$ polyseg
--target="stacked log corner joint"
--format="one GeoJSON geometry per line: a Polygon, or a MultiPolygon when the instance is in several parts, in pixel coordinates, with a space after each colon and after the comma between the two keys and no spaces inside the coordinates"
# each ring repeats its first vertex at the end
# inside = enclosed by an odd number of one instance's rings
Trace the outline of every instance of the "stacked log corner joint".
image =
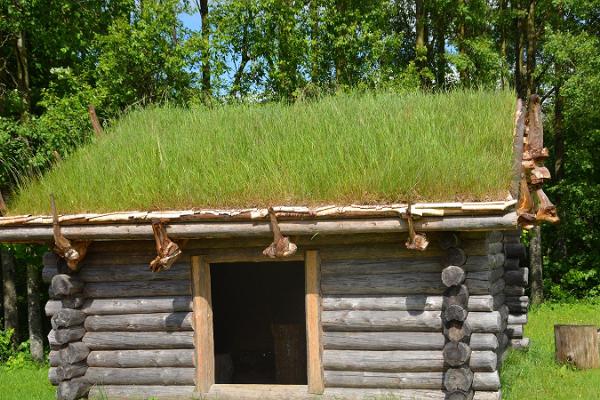
{"type": "Polygon", "coordinates": [[[464,251],[458,247],[458,240],[455,235],[449,234],[451,239],[441,242],[440,245],[447,253],[442,262],[444,267],[441,274],[442,283],[447,288],[444,292],[442,311],[442,318],[444,329],[445,344],[443,350],[444,365],[447,367],[444,374],[443,384],[447,394],[447,398],[458,399],[471,399],[473,395],[473,384],[474,374],[469,365],[471,354],[470,340],[471,332],[467,322],[469,293],[467,286],[465,285],[466,273],[462,267],[466,262],[466,257],[464,251]]]}
{"type": "Polygon", "coordinates": [[[523,228],[528,229],[545,221],[551,223],[557,223],[559,219],[555,205],[549,199],[542,189],[542,185],[551,178],[550,172],[544,165],[544,161],[549,156],[548,149],[543,146],[543,127],[540,97],[535,94],[530,96],[526,113],[523,136],[522,159],[520,173],[519,198],[517,210],[518,222],[523,228]]]}
{"type": "Polygon", "coordinates": [[[523,266],[527,258],[525,246],[520,241],[520,231],[513,232],[504,232],[504,247],[505,258],[504,267],[504,278],[506,285],[504,289],[505,299],[505,303],[509,311],[507,328],[506,332],[510,341],[510,347],[517,349],[525,349],[529,347],[529,338],[524,337],[524,326],[527,322],[527,316],[529,304],[529,297],[525,295],[529,280],[529,268],[523,266]]]}

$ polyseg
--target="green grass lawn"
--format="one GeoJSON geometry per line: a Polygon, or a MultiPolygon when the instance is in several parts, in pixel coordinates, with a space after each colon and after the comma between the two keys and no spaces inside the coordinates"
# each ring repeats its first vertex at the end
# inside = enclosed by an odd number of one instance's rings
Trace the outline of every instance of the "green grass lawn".
{"type": "Polygon", "coordinates": [[[563,400],[580,399],[591,400],[600,399],[600,369],[583,371],[574,370],[565,366],[561,366],[554,362],[554,335],[553,328],[554,324],[592,324],[600,327],[600,302],[593,303],[559,304],[546,304],[530,311],[529,322],[525,328],[525,335],[531,339],[530,349],[526,352],[514,351],[509,354],[502,369],[501,374],[504,398],[510,400],[563,400]]]}
{"type": "Polygon", "coordinates": [[[8,204],[12,214],[28,213],[45,214],[49,213],[49,194],[54,193],[61,213],[203,208],[370,203],[409,201],[503,200],[507,195],[512,175],[512,139],[516,99],[513,92],[474,90],[432,94],[414,93],[360,93],[342,94],[310,102],[219,106],[212,109],[164,107],[135,111],[125,116],[100,139],[82,148],[40,179],[24,184],[25,189],[8,204]]]}
{"type": "MultiPolygon", "coordinates": [[[[531,311],[528,324],[525,330],[526,335],[531,338],[531,346],[528,352],[513,351],[509,354],[501,371],[504,399],[509,400],[569,400],[574,399],[595,400],[600,398],[600,370],[577,371],[557,365],[554,361],[554,348],[553,325],[557,323],[592,324],[600,326],[600,302],[590,303],[582,303],[572,304],[547,304],[531,311]]],[[[54,389],[47,381],[47,369],[33,366],[11,370],[0,367],[0,400],[54,400],[54,389]]]]}

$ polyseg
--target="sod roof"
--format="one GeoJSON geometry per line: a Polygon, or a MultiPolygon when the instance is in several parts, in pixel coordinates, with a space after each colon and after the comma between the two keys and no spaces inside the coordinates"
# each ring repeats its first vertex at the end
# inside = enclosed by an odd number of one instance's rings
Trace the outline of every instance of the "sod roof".
{"type": "Polygon", "coordinates": [[[358,93],[333,96],[316,101],[292,104],[236,105],[186,109],[171,107],[152,108],[130,112],[109,129],[103,137],[82,148],[41,177],[25,182],[9,203],[10,214],[49,214],[49,194],[54,193],[60,213],[105,212],[121,210],[159,210],[262,207],[274,205],[387,204],[410,201],[485,201],[506,199],[512,176],[512,140],[516,97],[512,92],[478,90],[431,94],[358,93]]]}

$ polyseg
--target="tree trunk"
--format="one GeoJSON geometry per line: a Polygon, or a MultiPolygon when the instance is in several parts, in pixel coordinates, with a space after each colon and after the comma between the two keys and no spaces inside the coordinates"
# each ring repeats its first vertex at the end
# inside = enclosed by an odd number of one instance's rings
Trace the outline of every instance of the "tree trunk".
{"type": "Polygon", "coordinates": [[[209,12],[208,5],[208,0],[199,0],[199,6],[201,18],[201,30],[203,47],[202,58],[202,89],[203,93],[207,98],[211,97],[211,81],[210,58],[210,37],[210,29],[208,19],[209,12]]]}
{"type": "MultiPolygon", "coordinates": [[[[336,45],[335,50],[335,67],[336,81],[338,85],[348,84],[347,69],[347,61],[344,49],[336,45]]],[[[336,8],[337,15],[340,17],[345,15],[346,11],[346,0],[336,0],[335,4],[336,8]]]]}
{"type": "Polygon", "coordinates": [[[425,31],[426,31],[425,26],[426,13],[425,11],[424,0],[415,0],[416,19],[415,23],[416,31],[415,52],[416,56],[416,66],[421,82],[421,86],[423,87],[427,86],[427,81],[424,75],[424,70],[427,65],[427,53],[425,31]]]}
{"type": "Polygon", "coordinates": [[[513,12],[515,19],[515,64],[514,68],[515,72],[515,88],[520,99],[527,99],[527,91],[524,73],[524,59],[523,55],[525,38],[525,28],[523,20],[521,2],[524,0],[515,0],[512,2],[513,12]]]}
{"type": "MultiPolygon", "coordinates": [[[[465,17],[466,0],[459,0],[458,26],[457,38],[459,54],[463,57],[465,56],[465,17]]],[[[459,75],[462,86],[467,82],[468,79],[466,71],[464,69],[459,71],[459,75]]]]}
{"type": "Polygon", "coordinates": [[[600,368],[600,357],[598,349],[598,335],[596,326],[584,325],[554,325],[555,343],[555,354],[557,362],[570,364],[580,369],[600,368]]]}
{"type": "MultiPolygon", "coordinates": [[[[506,26],[506,18],[507,0],[501,0],[499,5],[500,9],[500,51],[502,60],[507,61],[507,49],[506,26]]],[[[501,74],[501,87],[505,88],[507,84],[505,75],[503,70],[501,74]]]]}
{"type": "Polygon", "coordinates": [[[42,330],[42,320],[39,295],[40,291],[40,270],[33,265],[27,265],[27,287],[28,309],[29,341],[30,339],[30,350],[33,360],[40,363],[44,361],[43,337],[42,330]]]}
{"type": "Polygon", "coordinates": [[[446,71],[445,45],[446,25],[445,19],[448,17],[443,13],[444,9],[438,4],[435,14],[434,40],[435,60],[435,81],[437,88],[444,88],[446,83],[445,79],[446,71]]]}
{"type": "Polygon", "coordinates": [[[529,254],[530,260],[531,282],[531,299],[533,304],[538,304],[542,303],[544,295],[543,290],[542,262],[541,241],[541,230],[540,226],[535,226],[530,232],[530,239],[529,254]]]}
{"type": "Polygon", "coordinates": [[[535,16],[536,0],[530,0],[527,15],[527,61],[526,76],[527,94],[528,98],[532,94],[536,92],[536,87],[533,74],[535,69],[536,63],[535,57],[536,55],[536,33],[535,16]]]}
{"type": "Polygon", "coordinates": [[[28,56],[27,54],[25,32],[21,31],[17,34],[15,46],[17,61],[18,83],[21,96],[24,106],[22,118],[26,118],[26,116],[29,112],[31,108],[31,104],[30,81],[28,69],[28,56]]]}
{"type": "Polygon", "coordinates": [[[3,293],[4,297],[3,301],[4,309],[4,329],[14,329],[13,343],[15,347],[18,342],[19,334],[17,303],[17,297],[15,285],[15,269],[14,258],[11,252],[6,247],[0,246],[0,256],[2,265],[3,287],[3,293]]]}
{"type": "Polygon", "coordinates": [[[311,58],[311,82],[316,85],[319,81],[319,57],[319,11],[319,5],[317,0],[313,0],[310,2],[311,30],[310,34],[311,36],[311,49],[312,53],[311,58]]]}

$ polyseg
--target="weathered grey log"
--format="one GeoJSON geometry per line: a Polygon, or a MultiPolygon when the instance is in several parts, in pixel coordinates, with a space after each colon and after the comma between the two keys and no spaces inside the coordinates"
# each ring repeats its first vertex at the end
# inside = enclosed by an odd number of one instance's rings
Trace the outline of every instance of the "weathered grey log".
{"type": "Polygon", "coordinates": [[[465,264],[467,260],[466,252],[460,248],[452,247],[447,249],[445,255],[442,257],[441,264],[445,267],[453,265],[459,267],[465,264]]]}
{"type": "Polygon", "coordinates": [[[61,380],[58,377],[57,372],[57,368],[53,367],[50,367],[48,371],[48,379],[51,384],[56,386],[57,385],[59,384],[61,380]]]}
{"type": "Polygon", "coordinates": [[[82,340],[92,350],[117,350],[140,349],[193,349],[193,332],[87,332],[84,336],[82,340]]]}
{"type": "MultiPolygon", "coordinates": [[[[384,399],[389,400],[399,400],[403,399],[418,400],[446,400],[445,394],[442,390],[428,389],[373,389],[345,388],[326,388],[322,400],[380,400],[384,399]]],[[[305,400],[303,396],[287,397],[277,396],[273,397],[257,396],[249,398],[244,390],[244,396],[232,397],[224,397],[218,396],[214,399],[225,400],[238,400],[242,398],[250,400],[279,400],[283,399],[296,400],[300,399],[305,400]]],[[[316,400],[322,397],[315,397],[311,398],[306,398],[306,400],[316,400]]]]}
{"type": "Polygon", "coordinates": [[[503,279],[498,279],[494,281],[483,280],[475,279],[471,279],[468,274],[465,284],[466,283],[470,293],[476,295],[488,294],[494,296],[501,294],[505,289],[505,283],[503,279]]]}
{"type": "MultiPolygon", "coordinates": [[[[442,296],[426,295],[401,295],[397,296],[377,295],[325,295],[322,299],[322,306],[324,311],[357,310],[390,311],[436,311],[441,310],[444,300],[442,296]]],[[[174,307],[168,309],[171,297],[167,297],[163,302],[159,297],[156,306],[152,305],[136,307],[137,301],[132,299],[133,304],[127,303],[130,299],[117,299],[113,300],[93,299],[84,306],[83,311],[89,314],[116,314],[162,312],[189,311],[185,306],[185,300],[177,301],[173,300],[174,307]],[[113,304],[117,311],[113,311],[113,304]]],[[[504,301],[504,294],[494,296],[484,295],[468,296],[468,311],[495,311],[504,301]]],[[[146,299],[152,303],[153,298],[146,299]]]]}
{"type": "Polygon", "coordinates": [[[332,294],[343,294],[347,295],[362,294],[368,295],[377,294],[393,295],[406,294],[441,294],[444,289],[439,273],[412,273],[406,274],[359,275],[324,276],[321,281],[322,292],[327,295],[332,294]]]}
{"type": "Polygon", "coordinates": [[[183,295],[190,294],[190,282],[181,280],[183,281],[168,281],[134,282],[116,282],[94,283],[89,283],[85,285],[84,295],[88,298],[104,298],[127,297],[167,296],[174,295],[183,295]]]}
{"type": "MultiPolygon", "coordinates": [[[[195,386],[190,386],[178,385],[174,386],[156,385],[100,385],[96,386],[92,386],[89,391],[89,400],[117,399],[190,399],[194,398],[195,392],[195,386]]],[[[208,397],[203,394],[205,400],[208,397]]]]}
{"type": "Polygon", "coordinates": [[[473,385],[473,389],[477,390],[486,391],[497,391],[500,387],[500,380],[498,372],[494,371],[495,372],[477,372],[474,374],[473,385]]]}
{"type": "Polygon", "coordinates": [[[506,296],[505,303],[508,307],[511,312],[518,313],[526,313],[528,309],[529,305],[529,296],[506,296]]]}
{"type": "Polygon", "coordinates": [[[52,264],[54,265],[45,265],[42,270],[42,279],[44,283],[50,283],[53,277],[59,273],[58,270],[56,263],[52,264]]]}
{"type": "Polygon", "coordinates": [[[465,271],[460,266],[451,265],[443,269],[441,276],[442,281],[446,287],[452,287],[450,286],[460,285],[464,282],[466,275],[465,271]]]}
{"type": "MultiPolygon", "coordinates": [[[[358,234],[365,233],[404,232],[408,230],[408,223],[400,218],[371,218],[369,219],[309,220],[283,221],[279,224],[282,231],[291,236],[296,235],[358,234]]],[[[184,239],[208,237],[213,238],[254,237],[268,237],[273,235],[268,221],[236,222],[194,222],[168,224],[169,236],[174,239],[184,239]]],[[[513,229],[516,225],[516,212],[511,212],[501,216],[465,216],[429,217],[416,220],[413,227],[418,231],[427,231],[513,229]]],[[[141,224],[77,225],[62,227],[62,232],[68,239],[95,240],[124,240],[153,239],[151,223],[141,224]]],[[[53,239],[52,225],[45,226],[5,227],[0,231],[0,241],[44,241],[53,239]]]]}
{"type": "Polygon", "coordinates": [[[325,370],[376,372],[422,372],[443,371],[444,361],[443,355],[441,351],[374,351],[352,350],[325,350],[323,353],[323,366],[325,370]]]}
{"type": "Polygon", "coordinates": [[[333,387],[364,388],[395,389],[441,389],[444,372],[402,372],[398,373],[390,372],[371,372],[349,371],[335,371],[325,370],[324,374],[326,387],[333,387]]]}
{"type": "Polygon", "coordinates": [[[445,389],[449,392],[462,391],[466,392],[470,390],[474,379],[474,375],[472,371],[467,367],[460,367],[458,368],[451,368],[447,370],[444,374],[443,381],[443,385],[445,389]]]}
{"type": "Polygon", "coordinates": [[[84,375],[87,381],[93,384],[110,385],[150,385],[154,384],[167,385],[194,385],[195,368],[115,368],[89,367],[84,375]]]}
{"type": "Polygon", "coordinates": [[[49,342],[54,343],[59,345],[63,345],[72,342],[78,341],[82,338],[85,333],[85,329],[79,325],[78,327],[74,327],[58,329],[53,329],[48,336],[49,342]]]}
{"type": "Polygon", "coordinates": [[[51,281],[49,292],[50,292],[51,297],[56,297],[71,296],[82,292],[85,284],[80,280],[69,275],[64,274],[60,274],[54,276],[51,281]]]}
{"type": "Polygon", "coordinates": [[[81,361],[86,359],[90,351],[86,344],[79,342],[74,342],[69,344],[60,350],[56,351],[51,351],[49,355],[49,361],[51,366],[58,366],[62,364],[74,364],[81,361]]]}
{"type": "Polygon", "coordinates": [[[349,274],[358,275],[404,273],[412,272],[421,273],[423,272],[438,273],[443,269],[439,262],[439,258],[433,257],[417,257],[412,259],[378,259],[374,260],[364,259],[340,260],[332,260],[322,262],[321,269],[322,276],[331,275],[345,275],[349,274]]]}
{"type": "Polygon", "coordinates": [[[504,243],[502,242],[488,242],[488,250],[489,254],[495,254],[503,252],[504,248],[504,243]]]}
{"type": "Polygon", "coordinates": [[[474,394],[473,400],[501,400],[502,396],[501,391],[476,391],[474,394]]]}
{"type": "Polygon", "coordinates": [[[469,341],[468,340],[472,333],[472,330],[468,322],[452,321],[448,321],[444,323],[443,331],[444,335],[451,341],[454,342],[469,341]]]}
{"type": "Polygon", "coordinates": [[[130,298],[108,299],[91,299],[87,300],[82,309],[86,314],[93,315],[130,314],[159,313],[170,313],[192,311],[192,300],[191,296],[169,296],[167,297],[150,297],[130,298]]]}
{"type": "Polygon", "coordinates": [[[427,311],[416,313],[405,311],[322,311],[322,325],[324,330],[339,331],[419,331],[417,332],[437,331],[441,330],[442,326],[440,312],[436,311],[427,311]]]}
{"type": "Polygon", "coordinates": [[[445,400],[472,400],[473,398],[474,392],[472,391],[465,392],[461,391],[455,391],[453,392],[448,392],[445,400]]]}
{"type": "Polygon", "coordinates": [[[445,338],[441,333],[435,332],[421,332],[417,334],[410,332],[323,332],[322,337],[323,345],[324,349],[331,350],[437,350],[441,350],[445,343],[445,338]]]}
{"type": "Polygon", "coordinates": [[[520,258],[505,258],[504,265],[504,267],[505,271],[514,270],[516,270],[520,268],[521,263],[519,259],[520,258]]]}
{"type": "Polygon", "coordinates": [[[491,231],[487,233],[487,238],[488,242],[502,242],[504,238],[504,232],[500,231],[491,231]]]}
{"type": "Polygon", "coordinates": [[[520,243],[505,243],[504,248],[504,253],[507,258],[517,258],[521,262],[525,262],[527,258],[527,254],[526,249],[524,245],[520,243]]]}
{"type": "Polygon", "coordinates": [[[505,321],[503,322],[501,313],[498,311],[494,311],[492,312],[470,312],[466,320],[469,324],[473,332],[486,333],[497,333],[502,331],[506,323],[505,321]]]}
{"type": "Polygon", "coordinates": [[[469,344],[473,351],[486,350],[496,350],[498,347],[498,340],[495,334],[487,333],[473,333],[470,337],[470,342],[469,344]]]}
{"type": "Polygon", "coordinates": [[[444,308],[442,314],[442,318],[446,321],[461,321],[459,322],[465,321],[468,315],[468,310],[464,307],[458,304],[452,304],[444,308]]]}
{"type": "Polygon", "coordinates": [[[65,308],[61,308],[58,312],[53,315],[51,319],[51,324],[53,329],[56,329],[74,326],[82,324],[85,319],[86,315],[82,311],[75,309],[65,308]]]}
{"type": "Polygon", "coordinates": [[[440,235],[437,242],[438,242],[439,247],[445,250],[446,250],[452,247],[459,247],[459,245],[460,241],[458,235],[452,232],[445,232],[444,234],[440,235]]]}
{"type": "Polygon", "coordinates": [[[62,304],[60,300],[48,300],[44,308],[46,316],[50,317],[52,316],[62,308],[62,304]]]}
{"type": "Polygon", "coordinates": [[[63,309],[64,308],[80,309],[83,306],[85,299],[82,295],[74,295],[76,296],[71,296],[61,299],[63,309]]]}
{"type": "Polygon", "coordinates": [[[86,360],[89,367],[94,367],[125,368],[144,367],[185,367],[194,368],[194,352],[187,349],[170,349],[168,350],[124,350],[102,351],[91,351],[86,360]]]}
{"type": "Polygon", "coordinates": [[[67,381],[62,382],[58,385],[56,397],[57,397],[57,400],[75,400],[86,396],[90,389],[90,385],[85,378],[81,377],[82,378],[77,378],[67,381]]]}
{"type": "Polygon", "coordinates": [[[528,314],[524,313],[522,314],[510,314],[509,313],[507,322],[509,325],[514,324],[518,324],[523,325],[527,324],[528,320],[528,314]]]}
{"type": "Polygon", "coordinates": [[[449,342],[444,346],[443,353],[443,359],[445,363],[452,367],[457,367],[467,363],[471,355],[471,348],[466,343],[460,342],[449,342]]]}
{"type": "Polygon", "coordinates": [[[459,305],[467,308],[468,304],[469,296],[469,290],[466,285],[458,285],[447,288],[444,292],[444,301],[442,309],[444,309],[451,305],[459,305]]]}
{"type": "Polygon", "coordinates": [[[516,270],[509,270],[504,273],[504,279],[507,285],[516,286],[527,286],[529,278],[529,268],[520,268],[516,270]]]}
{"type": "Polygon", "coordinates": [[[522,338],[523,336],[523,325],[517,324],[509,324],[511,325],[507,325],[506,332],[509,338],[522,338]]]}
{"type": "Polygon", "coordinates": [[[515,339],[510,339],[510,347],[517,350],[524,350],[529,348],[530,343],[530,339],[528,338],[517,338],[515,339]]]}
{"type": "Polygon", "coordinates": [[[64,346],[63,344],[59,344],[56,340],[55,335],[55,331],[53,330],[51,330],[48,335],[47,337],[50,349],[53,350],[59,350],[63,348],[64,346]]]}
{"type": "Polygon", "coordinates": [[[119,265],[83,265],[81,269],[78,273],[78,278],[85,282],[105,282],[128,281],[157,281],[180,280],[188,280],[190,275],[190,264],[178,262],[169,269],[156,274],[149,269],[147,264],[119,265]]]}
{"type": "Polygon", "coordinates": [[[477,280],[484,282],[494,282],[499,279],[502,278],[505,274],[504,268],[501,266],[493,269],[488,270],[484,271],[480,271],[468,272],[466,278],[472,280],[472,281],[477,280]]]}
{"type": "Polygon", "coordinates": [[[471,356],[469,362],[469,366],[472,371],[477,372],[490,372],[498,370],[498,361],[496,352],[492,351],[472,351],[471,356]]]}
{"type": "Polygon", "coordinates": [[[56,378],[60,381],[68,380],[74,378],[79,377],[84,375],[88,367],[84,362],[80,362],[75,364],[62,364],[55,368],[56,372],[56,378]]]}
{"type": "Polygon", "coordinates": [[[176,313],[133,314],[115,315],[103,315],[99,316],[95,315],[89,316],[85,319],[84,325],[86,330],[90,332],[131,331],[187,331],[192,330],[191,319],[192,321],[192,312],[178,312],[176,313]]]}
{"type": "Polygon", "coordinates": [[[509,296],[513,297],[516,296],[521,296],[525,295],[525,288],[522,286],[504,286],[504,295],[508,297],[509,296]]]}

